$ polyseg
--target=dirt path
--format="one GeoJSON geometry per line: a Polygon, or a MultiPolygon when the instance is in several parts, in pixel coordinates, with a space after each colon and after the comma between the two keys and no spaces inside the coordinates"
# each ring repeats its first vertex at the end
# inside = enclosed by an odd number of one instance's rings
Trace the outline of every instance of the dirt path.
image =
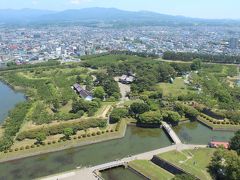
{"type": "Polygon", "coordinates": [[[116,77],[114,78],[116,82],[118,82],[118,85],[120,89],[120,91],[122,98],[121,96],[121,101],[129,100],[128,99],[128,97],[126,97],[127,95],[131,90],[130,85],[126,84],[123,84],[118,81],[119,80],[119,77],[116,77]]]}

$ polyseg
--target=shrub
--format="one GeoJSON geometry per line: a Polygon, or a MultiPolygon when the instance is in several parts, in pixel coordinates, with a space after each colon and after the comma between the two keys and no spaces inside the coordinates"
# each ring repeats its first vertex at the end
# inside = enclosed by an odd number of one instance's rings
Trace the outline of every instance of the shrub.
{"type": "Polygon", "coordinates": [[[106,133],[104,132],[106,131],[102,131],[102,134],[106,133]]]}
{"type": "Polygon", "coordinates": [[[86,138],[86,134],[83,134],[82,137],[85,138],[86,138]]]}
{"type": "Polygon", "coordinates": [[[58,143],[62,142],[61,138],[60,140],[59,138],[58,143]]]}
{"type": "Polygon", "coordinates": [[[40,144],[35,145],[38,147],[40,147],[40,144]]]}
{"type": "Polygon", "coordinates": [[[35,148],[35,145],[31,145],[31,148],[35,148]]]}
{"type": "Polygon", "coordinates": [[[101,135],[101,132],[99,131],[98,130],[97,135],[101,135]]]}
{"type": "Polygon", "coordinates": [[[87,134],[87,137],[91,137],[91,134],[87,134]]]}
{"type": "Polygon", "coordinates": [[[109,130],[106,130],[106,133],[109,133],[109,130]]]}
{"type": "Polygon", "coordinates": [[[51,144],[50,140],[47,144],[50,145],[51,145],[51,144]]]}
{"type": "Polygon", "coordinates": [[[72,138],[75,140],[78,138],[75,136],[72,138]]]}
{"type": "Polygon", "coordinates": [[[111,128],[110,132],[114,132],[113,128],[112,130],[111,128]]]}
{"type": "Polygon", "coordinates": [[[119,122],[120,120],[128,115],[128,110],[124,108],[117,108],[113,110],[110,115],[110,122],[113,123],[119,122]]]}
{"type": "Polygon", "coordinates": [[[54,140],[53,139],[52,144],[55,144],[57,142],[54,140]]]}
{"type": "Polygon", "coordinates": [[[20,147],[20,150],[24,150],[24,147],[20,147]]]}
{"type": "Polygon", "coordinates": [[[20,149],[16,148],[15,147],[15,151],[18,151],[20,149]]]}
{"type": "Polygon", "coordinates": [[[4,150],[4,153],[8,153],[8,151],[6,150],[4,150]]]}
{"type": "Polygon", "coordinates": [[[78,138],[79,139],[83,138],[79,135],[78,138]]]}
{"type": "Polygon", "coordinates": [[[26,148],[24,149],[29,149],[31,147],[28,145],[24,147],[26,148]]]}
{"type": "Polygon", "coordinates": [[[13,152],[13,150],[11,149],[9,149],[9,152],[13,152]]]}
{"type": "Polygon", "coordinates": [[[96,136],[96,133],[94,132],[93,131],[92,136],[96,136]]]}
{"type": "Polygon", "coordinates": [[[44,142],[42,142],[42,145],[45,146],[47,144],[44,142]]]}

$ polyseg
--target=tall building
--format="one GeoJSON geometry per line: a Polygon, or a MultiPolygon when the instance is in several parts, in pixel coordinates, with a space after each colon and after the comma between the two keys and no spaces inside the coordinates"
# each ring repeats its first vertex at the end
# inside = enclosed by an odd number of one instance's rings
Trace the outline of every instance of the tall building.
{"type": "Polygon", "coordinates": [[[239,45],[239,40],[236,38],[231,38],[229,41],[229,48],[232,49],[237,49],[239,45]]]}

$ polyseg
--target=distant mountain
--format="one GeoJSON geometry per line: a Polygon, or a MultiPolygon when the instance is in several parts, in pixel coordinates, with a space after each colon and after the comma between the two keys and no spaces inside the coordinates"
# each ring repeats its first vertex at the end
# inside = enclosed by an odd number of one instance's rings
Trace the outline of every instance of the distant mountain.
{"type": "Polygon", "coordinates": [[[44,15],[51,15],[51,14],[56,12],[52,11],[45,10],[29,9],[23,9],[19,10],[7,9],[3,9],[5,10],[0,10],[0,22],[3,23],[29,23],[34,21],[35,19],[40,17],[44,15]]]}
{"type": "Polygon", "coordinates": [[[61,23],[65,23],[90,24],[105,23],[115,25],[169,25],[182,25],[205,24],[216,24],[214,25],[223,24],[233,24],[240,23],[240,21],[230,20],[211,20],[191,18],[180,16],[175,16],[167,15],[145,11],[134,12],[121,10],[113,8],[87,8],[85,9],[81,9],[69,10],[58,12],[42,10],[25,9],[19,10],[0,10],[0,23],[11,24],[46,24],[50,23],[52,24],[61,23]]]}

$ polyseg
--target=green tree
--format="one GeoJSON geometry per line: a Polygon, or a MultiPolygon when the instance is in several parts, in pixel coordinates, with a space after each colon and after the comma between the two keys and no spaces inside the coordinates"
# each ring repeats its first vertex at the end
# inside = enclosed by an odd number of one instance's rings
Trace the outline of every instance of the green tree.
{"type": "Polygon", "coordinates": [[[98,86],[100,87],[96,87],[94,91],[94,97],[98,98],[103,100],[105,96],[105,91],[102,86],[98,86]]]}
{"type": "Polygon", "coordinates": [[[233,151],[234,149],[240,156],[240,130],[236,132],[234,136],[231,140],[230,143],[230,147],[233,151]]]}
{"type": "Polygon", "coordinates": [[[76,78],[76,81],[78,84],[83,83],[84,80],[83,79],[79,74],[76,78]]]}
{"type": "Polygon", "coordinates": [[[63,132],[64,135],[66,139],[69,139],[72,134],[73,136],[73,132],[74,133],[72,128],[65,128],[63,132]]]}
{"type": "Polygon", "coordinates": [[[122,118],[126,117],[128,114],[128,113],[127,109],[123,108],[117,108],[113,109],[113,110],[110,115],[110,122],[113,123],[119,122],[121,119],[122,118]]]}
{"type": "Polygon", "coordinates": [[[186,105],[183,104],[179,102],[178,101],[175,105],[176,112],[177,110],[178,112],[181,116],[185,115],[186,117],[193,118],[197,117],[199,114],[198,110],[197,110],[193,107],[186,105]]]}
{"type": "Polygon", "coordinates": [[[46,138],[46,134],[45,133],[41,133],[41,132],[37,134],[36,139],[38,144],[41,144],[46,138]]]}
{"type": "Polygon", "coordinates": [[[161,113],[156,111],[148,111],[150,112],[146,112],[140,115],[138,121],[139,123],[146,124],[160,124],[163,119],[163,117],[161,113]]]}
{"type": "Polygon", "coordinates": [[[150,108],[148,104],[144,103],[141,103],[135,102],[131,104],[130,107],[130,113],[134,115],[135,115],[136,118],[139,114],[142,114],[150,110],[150,108]]]}
{"type": "Polygon", "coordinates": [[[202,65],[202,61],[200,59],[197,59],[193,60],[193,61],[191,65],[191,69],[193,70],[197,70],[201,69],[202,65]]]}
{"type": "Polygon", "coordinates": [[[164,119],[162,120],[173,123],[180,122],[178,121],[182,118],[181,117],[178,112],[170,111],[164,111],[163,115],[164,119]]]}
{"type": "Polygon", "coordinates": [[[223,149],[218,149],[214,154],[210,164],[209,167],[211,174],[216,178],[214,179],[229,180],[238,180],[240,176],[240,158],[236,152],[223,149]]]}

